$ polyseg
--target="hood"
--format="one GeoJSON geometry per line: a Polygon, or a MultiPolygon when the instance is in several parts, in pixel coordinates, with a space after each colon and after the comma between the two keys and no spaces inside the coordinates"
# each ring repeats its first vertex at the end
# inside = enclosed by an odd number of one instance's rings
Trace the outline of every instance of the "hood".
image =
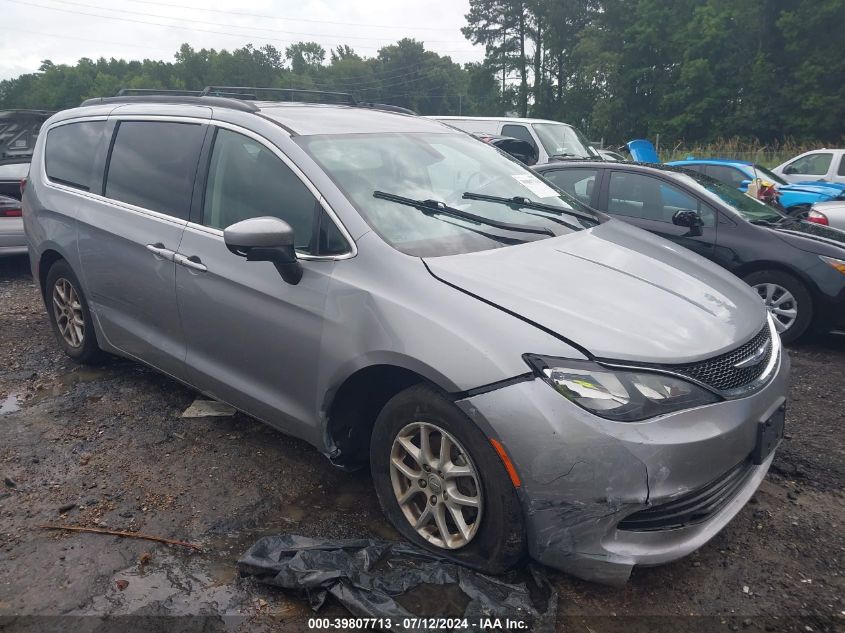
{"type": "Polygon", "coordinates": [[[841,183],[833,182],[829,182],[821,180],[815,181],[803,181],[792,184],[803,186],[822,186],[820,187],[835,189],[841,192],[845,192],[845,184],[841,183]]]}
{"type": "Polygon", "coordinates": [[[812,253],[845,259],[845,232],[831,227],[815,223],[803,221],[796,221],[780,227],[764,227],[775,233],[779,238],[800,249],[812,253]]]}
{"type": "Polygon", "coordinates": [[[778,185],[777,189],[782,192],[786,192],[809,193],[821,197],[825,197],[834,199],[841,195],[845,192],[845,187],[836,185],[829,183],[813,182],[815,183],[796,183],[784,185],[778,185]]]}
{"type": "Polygon", "coordinates": [[[653,145],[650,141],[643,139],[638,139],[627,142],[627,147],[631,155],[633,161],[644,163],[661,163],[660,159],[653,145]]]}
{"type": "MultiPolygon", "coordinates": [[[[600,358],[657,363],[683,363],[705,359],[734,348],[751,339],[765,324],[766,311],[758,296],[739,279],[690,251],[617,220],[610,220],[597,227],[563,236],[499,249],[459,255],[425,258],[425,263],[436,278],[554,332],[600,358]]],[[[522,350],[526,353],[542,354],[544,350],[522,350]]]]}

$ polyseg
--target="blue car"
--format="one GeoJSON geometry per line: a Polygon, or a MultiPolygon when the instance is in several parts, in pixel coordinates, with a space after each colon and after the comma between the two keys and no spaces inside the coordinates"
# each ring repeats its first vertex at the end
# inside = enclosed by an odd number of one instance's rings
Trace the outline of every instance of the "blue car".
{"type": "Polygon", "coordinates": [[[814,203],[835,200],[845,200],[845,185],[818,181],[790,183],[766,168],[746,161],[723,159],[689,159],[666,163],[667,165],[680,167],[698,172],[735,187],[745,193],[751,180],[760,178],[764,183],[774,183],[779,194],[779,201],[783,208],[791,215],[808,212],[814,203]]]}

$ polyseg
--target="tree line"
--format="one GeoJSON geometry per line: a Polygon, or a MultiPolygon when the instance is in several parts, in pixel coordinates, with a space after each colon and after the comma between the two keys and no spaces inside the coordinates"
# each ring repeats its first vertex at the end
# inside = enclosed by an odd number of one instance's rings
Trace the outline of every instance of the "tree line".
{"type": "Polygon", "coordinates": [[[754,138],[766,143],[785,139],[842,143],[845,126],[845,0],[530,0],[471,0],[463,35],[486,50],[483,63],[459,64],[426,48],[423,42],[407,38],[380,49],[374,57],[363,57],[348,45],[329,50],[314,42],[298,42],[282,50],[272,46],[247,46],[229,51],[181,46],[173,61],[82,58],[74,66],[43,61],[38,71],[0,82],[0,107],[57,109],[75,106],[87,97],[113,95],[121,88],[199,89],[209,84],[350,91],[360,100],[396,104],[427,114],[499,115],[506,113],[565,121],[581,127],[592,137],[620,143],[634,137],[661,136],[669,141],[708,142],[725,137],[754,138]]]}
{"type": "Polygon", "coordinates": [[[563,120],[583,126],[594,138],[599,134],[616,141],[659,134],[669,138],[701,143],[724,137],[756,138],[764,142],[788,138],[842,143],[845,126],[845,0],[471,0],[464,33],[472,42],[486,46],[486,66],[502,80],[507,103],[521,114],[563,120]],[[508,77],[514,75],[518,83],[507,97],[508,77]]]}
{"type": "Polygon", "coordinates": [[[74,107],[88,97],[115,95],[122,88],[198,90],[206,86],[250,86],[351,92],[358,100],[395,104],[424,113],[496,114],[503,106],[496,82],[483,63],[459,65],[447,57],[425,49],[424,43],[411,39],[403,39],[392,45],[382,47],[374,57],[364,58],[346,45],[327,51],[316,42],[298,42],[282,50],[270,45],[258,47],[249,45],[233,50],[195,49],[186,43],[180,47],[173,62],[146,59],[142,61],[82,58],[75,65],[55,64],[48,59],[42,62],[38,71],[0,82],[0,109],[23,108],[56,109],[74,107]]]}

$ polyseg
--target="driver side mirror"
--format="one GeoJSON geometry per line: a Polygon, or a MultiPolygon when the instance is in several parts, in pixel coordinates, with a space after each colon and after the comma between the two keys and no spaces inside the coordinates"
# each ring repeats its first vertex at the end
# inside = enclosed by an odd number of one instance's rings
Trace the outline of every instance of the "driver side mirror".
{"type": "Polygon", "coordinates": [[[783,170],[783,173],[789,175],[793,175],[798,173],[797,168],[792,165],[788,165],[790,166],[786,166],[783,170]]]}
{"type": "Polygon", "coordinates": [[[678,210],[673,216],[672,221],[674,225],[689,228],[689,232],[685,236],[692,237],[701,236],[702,234],[703,221],[699,213],[693,210],[678,210]]]}
{"type": "Polygon", "coordinates": [[[241,221],[231,225],[224,230],[224,241],[228,249],[234,254],[245,258],[249,261],[268,261],[273,263],[285,282],[295,285],[301,280],[303,272],[294,249],[294,233],[292,228],[287,222],[275,217],[258,217],[241,221]]]}

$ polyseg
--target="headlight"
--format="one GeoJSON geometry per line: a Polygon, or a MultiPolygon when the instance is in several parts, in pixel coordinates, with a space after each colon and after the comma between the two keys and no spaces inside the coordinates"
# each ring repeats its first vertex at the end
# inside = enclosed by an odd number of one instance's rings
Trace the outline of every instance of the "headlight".
{"type": "Polygon", "coordinates": [[[677,411],[713,403],[721,400],[715,394],[690,382],[664,374],[633,370],[610,369],[592,362],[553,358],[527,354],[523,357],[539,375],[562,395],[577,405],[594,414],[607,419],[623,422],[634,422],[677,411]]]}
{"type": "Polygon", "coordinates": [[[822,261],[823,261],[841,273],[845,274],[845,261],[839,259],[823,256],[819,256],[822,261]]]}

